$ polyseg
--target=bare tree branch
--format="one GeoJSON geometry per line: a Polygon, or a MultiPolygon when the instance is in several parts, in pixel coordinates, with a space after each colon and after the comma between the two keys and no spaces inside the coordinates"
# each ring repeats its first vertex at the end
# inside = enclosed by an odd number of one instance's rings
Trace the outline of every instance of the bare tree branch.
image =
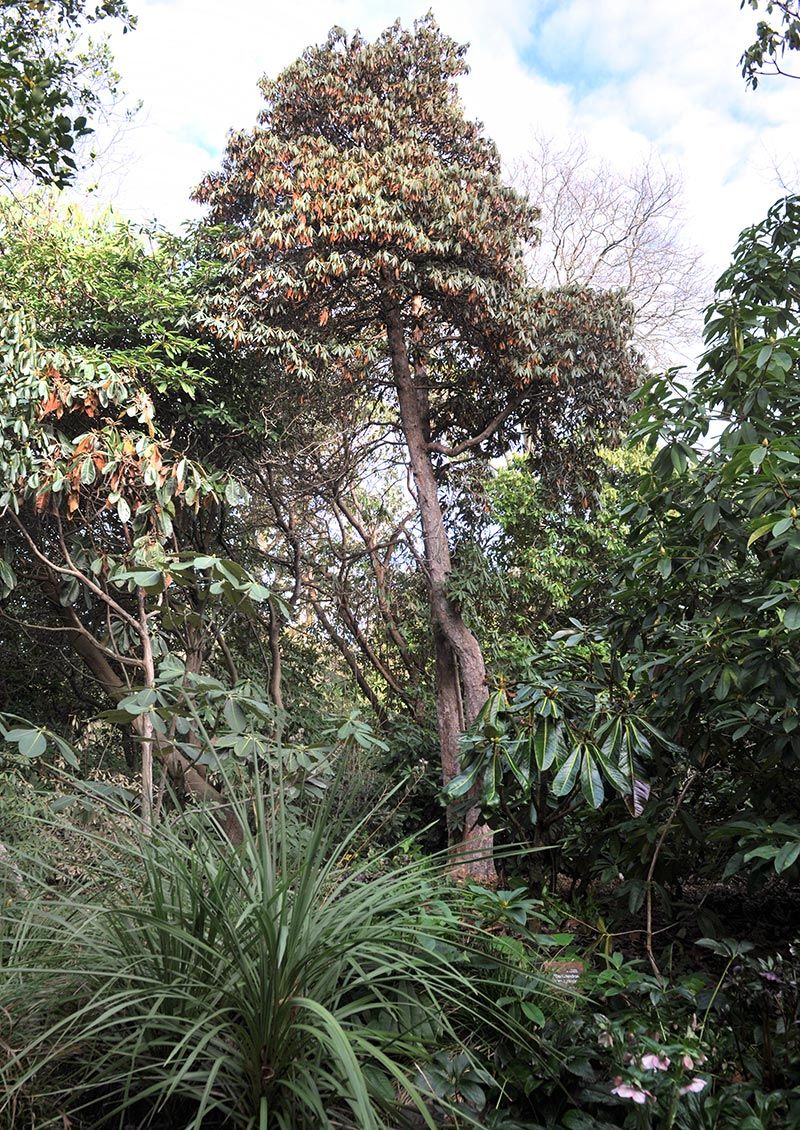
{"type": "Polygon", "coordinates": [[[542,209],[541,240],[530,256],[530,273],[537,285],[561,287],[576,283],[602,289],[624,289],[636,312],[636,341],[651,364],[667,364],[695,356],[700,336],[700,314],[712,289],[699,252],[682,239],[682,188],[679,176],[651,155],[627,170],[617,168],[591,153],[585,139],[573,135],[565,145],[540,134],[535,137],[530,153],[514,170],[515,180],[542,209]]]}

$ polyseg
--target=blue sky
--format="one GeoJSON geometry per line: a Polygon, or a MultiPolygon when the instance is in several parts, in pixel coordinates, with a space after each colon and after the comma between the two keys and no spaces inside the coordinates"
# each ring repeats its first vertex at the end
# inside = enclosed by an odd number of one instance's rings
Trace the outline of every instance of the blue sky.
{"type": "Polygon", "coordinates": [[[399,16],[407,24],[431,7],[444,30],[470,45],[471,72],[461,87],[468,113],[483,120],[508,162],[523,157],[536,131],[560,137],[572,132],[582,134],[596,155],[625,170],[652,152],[684,176],[687,238],[702,247],[712,274],[722,269],[739,229],[759,219],[784,184],[798,186],[800,171],[795,157],[800,116],[800,82],[766,80],[756,93],[746,91],[738,69],[738,56],[752,38],[757,15],[739,10],[739,0],[430,0],[305,0],[292,6],[271,0],[132,0],[131,6],[139,15],[139,29],[115,43],[119,70],[132,99],[144,101],[143,110],[100,164],[100,194],[133,219],[156,218],[172,227],[194,213],[188,198],[192,186],[218,162],[228,129],[251,126],[259,108],[258,78],[278,71],[310,43],[322,40],[333,23],[373,36],[399,16]]]}

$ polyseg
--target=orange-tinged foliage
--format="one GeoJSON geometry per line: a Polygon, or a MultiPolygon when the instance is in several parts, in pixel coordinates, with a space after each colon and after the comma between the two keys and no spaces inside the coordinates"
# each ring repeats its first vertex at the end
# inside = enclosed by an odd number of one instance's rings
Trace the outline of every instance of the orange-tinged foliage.
{"type": "Polygon", "coordinates": [[[222,285],[208,298],[207,327],[238,345],[259,351],[282,378],[335,393],[335,382],[374,374],[376,395],[384,395],[387,352],[386,303],[397,305],[409,343],[426,355],[426,386],[435,409],[429,422],[431,443],[455,444],[486,432],[483,449],[488,455],[509,449],[523,433],[542,450],[563,449],[570,435],[573,458],[607,440],[625,412],[626,397],[637,380],[636,360],[630,352],[631,315],[621,296],[585,291],[542,293],[526,277],[524,248],[537,238],[537,208],[502,182],[499,154],[478,124],[465,118],[455,83],[465,71],[465,49],[444,35],[430,15],[405,31],[398,22],[372,43],[334,28],[325,44],[310,48],[276,79],[262,84],[265,101],[256,129],[232,134],[222,170],[205,180],[195,195],[210,208],[209,222],[227,231],[219,248],[226,265],[222,285]]]}

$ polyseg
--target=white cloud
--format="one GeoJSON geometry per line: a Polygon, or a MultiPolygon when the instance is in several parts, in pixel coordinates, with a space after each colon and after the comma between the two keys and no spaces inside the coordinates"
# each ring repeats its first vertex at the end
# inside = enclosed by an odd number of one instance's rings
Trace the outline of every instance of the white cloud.
{"type": "Polygon", "coordinates": [[[762,83],[757,94],[746,90],[737,65],[741,52],[753,36],[755,16],[729,0],[583,0],[564,0],[547,4],[538,41],[540,55],[559,60],[558,73],[573,71],[575,123],[595,142],[613,130],[629,130],[627,146],[635,152],[634,137],[646,138],[666,161],[682,169],[687,197],[687,235],[705,249],[714,272],[723,267],[739,229],[760,218],[780,190],[771,168],[794,151],[800,104],[800,87],[789,82],[762,83]]]}

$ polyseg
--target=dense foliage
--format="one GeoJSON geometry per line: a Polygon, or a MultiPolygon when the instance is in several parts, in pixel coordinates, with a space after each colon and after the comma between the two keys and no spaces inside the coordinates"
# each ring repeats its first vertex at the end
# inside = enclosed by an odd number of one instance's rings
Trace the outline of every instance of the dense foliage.
{"type": "MultiPolygon", "coordinates": [[[[534,276],[537,206],[503,182],[497,149],[463,113],[456,85],[466,54],[427,17],[407,31],[397,23],[372,43],[338,29],[262,88],[266,103],[255,129],[231,135],[223,166],[197,190],[209,215],[185,238],[136,228],[109,212],[90,217],[52,195],[0,200],[0,998],[0,1127],[107,1126],[363,1130],[484,1126],[495,1130],[794,1127],[800,1118],[798,951],[800,628],[800,199],[787,195],[741,236],[705,315],[705,351],[696,373],[644,373],[636,348],[635,297],[571,276],[550,288],[534,276]]],[[[34,50],[84,19],[127,15],[122,5],[5,5],[5,23],[34,50]]],[[[64,180],[57,151],[86,127],[13,156],[42,179],[64,180]]],[[[56,52],[52,108],[78,73],[56,52]]]]}

